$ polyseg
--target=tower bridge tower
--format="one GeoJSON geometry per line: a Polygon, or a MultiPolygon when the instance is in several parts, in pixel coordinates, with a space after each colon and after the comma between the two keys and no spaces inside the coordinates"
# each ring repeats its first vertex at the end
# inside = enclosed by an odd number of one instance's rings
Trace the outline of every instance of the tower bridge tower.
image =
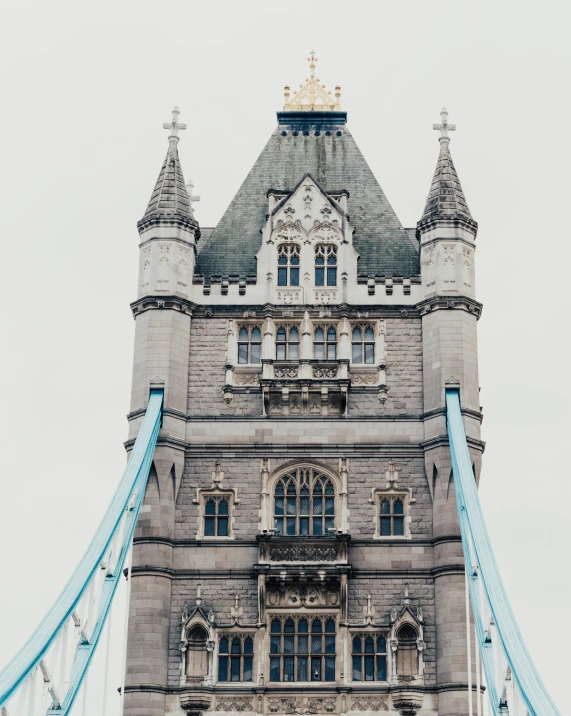
{"type": "Polygon", "coordinates": [[[136,328],[130,430],[133,437],[138,431],[152,385],[164,384],[164,418],[134,542],[124,712],[129,716],[219,712],[252,716],[299,714],[464,716],[468,714],[464,569],[446,429],[445,388],[458,386],[476,475],[481,455],[476,329],[481,306],[475,299],[474,256],[477,225],[471,215],[452,160],[446,109],[442,111],[437,165],[424,212],[415,229],[404,229],[352,137],[340,104],[340,87],[329,93],[316,76],[316,56],[311,53],[309,80],[295,93],[287,87],[277,126],[216,228],[198,227],[176,150],[182,125],[174,108],[168,150],[147,209],[140,223],[140,266],[137,299],[132,305],[136,328]]]}

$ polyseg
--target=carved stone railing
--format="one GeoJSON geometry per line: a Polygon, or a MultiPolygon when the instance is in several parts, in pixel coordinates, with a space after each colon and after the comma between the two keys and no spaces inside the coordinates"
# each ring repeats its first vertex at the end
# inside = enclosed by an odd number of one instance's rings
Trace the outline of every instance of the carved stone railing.
{"type": "Polygon", "coordinates": [[[263,535],[258,538],[260,551],[259,556],[259,562],[268,564],[299,564],[326,565],[347,564],[349,535],[344,534],[323,537],[290,537],[279,535],[263,535]]]}

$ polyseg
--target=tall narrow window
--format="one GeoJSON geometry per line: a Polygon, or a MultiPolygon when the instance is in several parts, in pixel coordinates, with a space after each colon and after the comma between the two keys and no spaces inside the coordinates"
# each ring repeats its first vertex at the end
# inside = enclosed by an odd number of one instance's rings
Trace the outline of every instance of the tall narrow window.
{"type": "Polygon", "coordinates": [[[275,486],[274,495],[274,524],[277,534],[308,536],[326,536],[335,528],[335,490],[332,480],[318,471],[311,468],[301,468],[292,471],[280,477],[275,486]]]}
{"type": "Polygon", "coordinates": [[[278,286],[291,286],[295,287],[299,286],[300,256],[300,252],[299,247],[295,244],[283,244],[278,247],[278,286]]]}
{"type": "Polygon", "coordinates": [[[382,536],[405,536],[404,522],[405,516],[405,505],[403,497],[382,496],[380,499],[380,530],[379,534],[382,536]]]}
{"type": "Polygon", "coordinates": [[[315,286],[337,286],[337,247],[334,245],[319,245],[315,247],[315,286]]]}
{"type": "Polygon", "coordinates": [[[299,359],[299,328],[294,325],[279,325],[276,334],[276,360],[295,360],[299,359]]]}
{"type": "Polygon", "coordinates": [[[376,636],[377,635],[359,635],[354,637],[352,641],[352,677],[353,681],[386,681],[387,677],[387,647],[386,638],[381,635],[376,636]]]}
{"type": "Polygon", "coordinates": [[[332,326],[316,326],[314,333],[314,358],[317,360],[335,360],[337,356],[337,337],[336,328],[332,326]]]}
{"type": "Polygon", "coordinates": [[[229,500],[225,497],[213,497],[205,498],[204,513],[204,537],[216,536],[220,536],[224,537],[228,536],[229,510],[229,500]]]}
{"type": "Polygon", "coordinates": [[[375,360],[375,336],[373,327],[370,325],[357,325],[352,327],[352,364],[374,364],[375,360]]]}
{"type": "Polygon", "coordinates": [[[336,645],[336,624],[334,619],[330,617],[299,618],[287,617],[283,619],[277,618],[272,619],[270,629],[270,681],[292,682],[297,681],[308,682],[335,681],[336,645]]]}
{"type": "Polygon", "coordinates": [[[239,327],[238,340],[238,364],[260,364],[261,360],[261,330],[259,325],[250,325],[246,324],[239,327]]]}
{"type": "Polygon", "coordinates": [[[224,636],[219,640],[218,657],[218,682],[229,682],[252,681],[253,665],[253,640],[252,636],[237,635],[235,636],[224,636]]]}

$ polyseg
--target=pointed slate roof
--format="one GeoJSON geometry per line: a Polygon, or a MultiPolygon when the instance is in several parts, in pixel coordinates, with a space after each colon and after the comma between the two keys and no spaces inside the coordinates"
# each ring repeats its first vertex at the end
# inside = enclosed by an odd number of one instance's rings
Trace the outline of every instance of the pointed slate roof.
{"type": "Polygon", "coordinates": [[[171,224],[174,219],[186,225],[197,226],[193,213],[182,170],[178,153],[178,129],[186,129],[186,125],[178,123],[179,110],[177,106],[173,110],[173,120],[169,123],[165,123],[163,127],[170,130],[168,150],[144,216],[138,224],[139,228],[154,220],[167,219],[171,224]]]}
{"type": "Polygon", "coordinates": [[[279,112],[277,127],[203,249],[197,257],[196,273],[203,276],[222,275],[252,276],[256,274],[256,255],[261,245],[261,232],[268,214],[267,190],[290,192],[308,172],[328,192],[349,190],[348,212],[354,231],[354,246],[359,254],[358,273],[367,275],[410,276],[420,274],[418,247],[402,226],[347,127],[345,112],[279,112]]]}
{"type": "Polygon", "coordinates": [[[436,168],[422,217],[418,224],[419,228],[435,220],[461,220],[466,223],[477,228],[477,224],[471,214],[452,159],[449,146],[450,140],[447,132],[456,129],[455,125],[448,124],[447,120],[448,112],[444,107],[441,112],[441,124],[434,124],[433,128],[441,131],[440,144],[440,150],[436,168]]]}

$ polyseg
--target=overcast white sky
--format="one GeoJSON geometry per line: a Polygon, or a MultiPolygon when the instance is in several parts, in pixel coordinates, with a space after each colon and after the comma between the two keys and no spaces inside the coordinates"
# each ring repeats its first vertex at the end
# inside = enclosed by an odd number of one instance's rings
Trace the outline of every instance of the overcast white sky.
{"type": "Polygon", "coordinates": [[[2,410],[0,416],[0,551],[0,666],[10,658],[54,599],[85,548],[123,470],[134,328],[128,303],[135,298],[138,255],[136,221],[142,216],[166,151],[166,134],[161,127],[176,102],[189,129],[181,135],[180,152],[186,177],[192,177],[202,199],[195,213],[205,227],[217,222],[272,131],[285,83],[296,85],[307,76],[306,57],[313,44],[319,57],[318,76],[331,87],[340,83],[349,126],[404,226],[414,226],[421,214],[438,154],[437,134],[430,129],[444,103],[457,127],[450,146],[470,207],[479,225],[477,261],[478,297],[485,304],[479,330],[484,439],[487,443],[481,487],[483,506],[508,593],[531,653],[561,709],[567,708],[571,631],[569,432],[569,200],[570,132],[568,2],[457,0],[274,3],[254,2],[53,2],[2,0],[0,22],[2,261],[2,410]]]}

